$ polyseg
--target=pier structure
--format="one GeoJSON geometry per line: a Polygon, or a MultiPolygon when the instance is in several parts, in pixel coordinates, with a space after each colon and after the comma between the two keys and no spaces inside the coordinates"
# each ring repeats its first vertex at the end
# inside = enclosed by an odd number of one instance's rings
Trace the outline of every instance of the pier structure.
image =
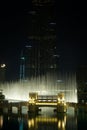
{"type": "Polygon", "coordinates": [[[38,95],[38,93],[32,92],[33,93],[29,93],[29,101],[13,101],[15,100],[11,101],[13,100],[9,101],[11,100],[1,99],[0,102],[0,110],[1,114],[3,112],[12,113],[14,107],[15,108],[17,109],[17,113],[21,114],[22,112],[22,107],[27,107],[28,113],[31,114],[36,114],[38,113],[40,109],[38,108],[45,107],[54,107],[57,112],[66,112],[67,110],[67,106],[64,100],[64,95],[65,94],[61,93],[57,95],[38,95]]]}
{"type": "Polygon", "coordinates": [[[55,107],[55,110],[58,112],[64,112],[62,113],[67,112],[67,106],[64,99],[64,93],[60,93],[56,95],[38,95],[38,93],[29,93],[29,112],[38,112],[40,106],[41,107],[55,107]]]}
{"type": "Polygon", "coordinates": [[[39,110],[41,110],[41,107],[53,107],[56,112],[59,113],[67,113],[68,108],[70,107],[74,108],[75,113],[77,113],[79,111],[84,110],[84,112],[87,112],[87,104],[82,103],[66,102],[65,101],[64,97],[64,93],[59,93],[55,95],[39,95],[38,93],[34,92],[29,93],[29,100],[27,101],[18,101],[6,100],[5,97],[1,91],[0,95],[1,99],[0,97],[0,114],[4,113],[11,114],[13,113],[13,109],[15,108],[17,112],[17,114],[20,114],[21,116],[23,107],[26,107],[27,109],[27,113],[30,114],[38,114],[39,110]]]}

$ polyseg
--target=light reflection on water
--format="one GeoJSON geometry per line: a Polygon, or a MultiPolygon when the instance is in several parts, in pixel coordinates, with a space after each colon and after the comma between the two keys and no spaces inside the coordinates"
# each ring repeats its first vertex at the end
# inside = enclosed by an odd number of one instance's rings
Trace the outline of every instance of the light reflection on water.
{"type": "Polygon", "coordinates": [[[84,125],[86,130],[87,126],[87,113],[80,113],[76,114],[72,112],[71,111],[71,110],[66,114],[67,113],[63,114],[57,114],[53,112],[52,108],[43,108],[42,112],[40,112],[42,113],[36,116],[30,116],[26,114],[21,114],[23,115],[18,116],[14,114],[15,115],[0,115],[0,130],[82,130],[84,127],[84,125]]]}

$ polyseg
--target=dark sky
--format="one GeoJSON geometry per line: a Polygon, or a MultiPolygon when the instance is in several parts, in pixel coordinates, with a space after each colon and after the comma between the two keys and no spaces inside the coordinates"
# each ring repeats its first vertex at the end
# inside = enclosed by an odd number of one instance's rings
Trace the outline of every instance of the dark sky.
{"type": "MultiPolygon", "coordinates": [[[[59,3],[55,5],[57,6],[56,13],[56,18],[57,26],[56,24],[57,42],[58,52],[60,56],[59,61],[60,66],[61,66],[64,68],[73,68],[75,65],[75,67],[81,64],[87,64],[87,53],[86,40],[87,42],[86,35],[86,17],[85,10],[81,11],[81,7],[75,2],[69,1],[67,2],[59,4],[59,3]]],[[[31,2],[25,3],[24,1],[20,3],[15,2],[11,1],[13,2],[2,2],[0,5],[0,63],[4,62],[10,67],[10,71],[14,73],[18,73],[19,69],[18,67],[19,63],[18,63],[20,52],[24,45],[27,41],[27,31],[28,33],[27,26],[28,24],[27,19],[29,10],[31,10],[32,9],[31,2]]]]}
{"type": "Polygon", "coordinates": [[[60,62],[62,67],[66,68],[70,68],[72,69],[81,65],[87,65],[87,46],[86,29],[87,23],[86,16],[87,16],[85,8],[85,2],[83,7],[83,3],[77,2],[77,3],[73,1],[65,1],[65,4],[64,2],[61,7],[59,4],[59,11],[57,11],[57,43],[59,44],[58,48],[60,53],[60,62]],[[67,66],[67,67],[63,67],[65,66],[67,66]]]}
{"type": "Polygon", "coordinates": [[[10,2],[8,0],[7,4],[6,2],[1,2],[0,5],[0,63],[5,63],[7,67],[8,71],[9,74],[13,76],[10,76],[13,78],[19,75],[19,64],[20,52],[24,45],[27,40],[27,36],[26,31],[27,33],[26,27],[25,29],[27,21],[24,19],[26,19],[28,10],[31,10],[31,3],[29,2],[30,3],[25,3],[23,2],[19,3],[15,1],[14,3],[14,1],[10,2]]]}

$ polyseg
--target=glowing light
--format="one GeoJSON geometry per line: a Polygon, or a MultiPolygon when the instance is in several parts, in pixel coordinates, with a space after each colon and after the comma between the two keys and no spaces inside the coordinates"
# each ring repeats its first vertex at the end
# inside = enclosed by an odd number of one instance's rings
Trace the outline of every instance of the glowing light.
{"type": "Polygon", "coordinates": [[[37,116],[39,117],[33,118],[28,120],[28,127],[31,128],[38,128],[38,123],[42,122],[43,123],[50,122],[51,123],[55,122],[56,124],[58,121],[58,119],[54,117],[41,117],[37,116]]]}
{"type": "Polygon", "coordinates": [[[28,48],[32,48],[32,46],[31,45],[27,45],[24,47],[28,48]]]}
{"type": "Polygon", "coordinates": [[[36,123],[41,122],[57,122],[58,121],[57,118],[53,117],[49,118],[51,117],[36,117],[36,121],[35,119],[36,123]]]}
{"type": "Polygon", "coordinates": [[[58,128],[62,127],[61,126],[61,121],[59,119],[58,124],[58,128]]]}
{"type": "Polygon", "coordinates": [[[1,68],[5,68],[7,66],[5,64],[1,64],[1,68]]]}
{"type": "Polygon", "coordinates": [[[64,120],[59,120],[58,123],[58,128],[64,130],[65,130],[65,126],[66,124],[64,120]]]}
{"type": "Polygon", "coordinates": [[[21,57],[21,60],[25,60],[25,57],[21,57]]]}
{"type": "Polygon", "coordinates": [[[0,84],[0,89],[2,89],[6,98],[7,99],[20,100],[25,101],[29,101],[29,93],[32,92],[36,92],[41,95],[56,95],[61,92],[65,93],[64,94],[65,100],[67,102],[77,102],[77,91],[76,80],[75,76],[66,75],[62,76],[60,74],[57,78],[55,75],[47,74],[45,78],[45,76],[34,78],[29,79],[31,80],[21,81],[8,83],[0,84]],[[63,83],[57,81],[57,79],[62,79],[63,83]]]}
{"type": "Polygon", "coordinates": [[[35,99],[31,99],[30,98],[29,103],[35,103],[35,99]]]}
{"type": "Polygon", "coordinates": [[[56,25],[56,23],[54,22],[49,23],[52,25],[56,25]]]}
{"type": "Polygon", "coordinates": [[[2,128],[3,124],[3,116],[0,116],[0,130],[2,128]]]}
{"type": "Polygon", "coordinates": [[[65,99],[64,97],[64,93],[59,93],[58,96],[58,102],[61,103],[59,102],[64,103],[65,99]]]}
{"type": "Polygon", "coordinates": [[[65,128],[65,124],[63,120],[62,123],[62,128],[65,128]]]}
{"type": "Polygon", "coordinates": [[[59,57],[59,55],[53,55],[53,57],[59,57]]]}
{"type": "Polygon", "coordinates": [[[28,122],[28,126],[29,128],[34,127],[34,119],[29,119],[28,122]]]}
{"type": "Polygon", "coordinates": [[[59,79],[61,80],[57,80],[57,83],[63,83],[63,80],[59,79]]]}

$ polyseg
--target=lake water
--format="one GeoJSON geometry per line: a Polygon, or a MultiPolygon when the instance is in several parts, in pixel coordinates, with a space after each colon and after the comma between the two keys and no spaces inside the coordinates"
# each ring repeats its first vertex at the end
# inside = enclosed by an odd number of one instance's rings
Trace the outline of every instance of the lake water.
{"type": "Polygon", "coordinates": [[[42,108],[42,111],[38,114],[40,115],[34,116],[30,116],[25,112],[21,115],[17,115],[14,111],[14,114],[8,115],[4,114],[6,115],[1,114],[0,117],[0,130],[84,130],[82,129],[87,130],[87,113],[82,112],[74,113],[74,111],[71,107],[66,114],[60,114],[54,113],[53,108],[49,108],[45,107],[47,108],[42,108]]]}

